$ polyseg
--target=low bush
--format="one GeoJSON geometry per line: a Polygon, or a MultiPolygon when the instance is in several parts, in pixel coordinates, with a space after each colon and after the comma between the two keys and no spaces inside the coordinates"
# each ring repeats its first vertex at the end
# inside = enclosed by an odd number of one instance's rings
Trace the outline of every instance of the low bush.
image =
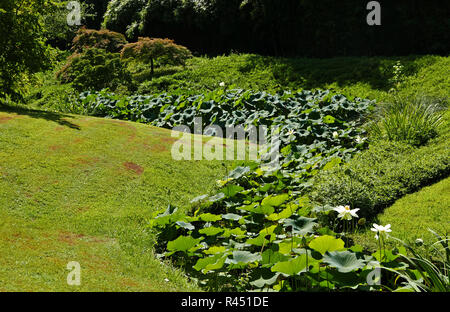
{"type": "Polygon", "coordinates": [[[415,148],[405,143],[382,141],[372,144],[368,150],[358,155],[347,164],[320,172],[314,179],[310,196],[312,200],[322,204],[326,204],[334,206],[343,203],[348,203],[361,209],[361,214],[366,217],[372,218],[384,208],[391,204],[397,199],[409,193],[416,191],[426,185],[448,176],[450,172],[450,155],[445,138],[439,138],[439,140],[421,148],[415,148]]]}
{"type": "Polygon", "coordinates": [[[132,87],[132,82],[131,75],[126,66],[121,60],[119,54],[111,53],[101,49],[93,48],[86,50],[80,54],[73,54],[68,60],[67,64],[57,73],[57,77],[64,83],[72,83],[73,87],[79,91],[86,90],[100,90],[104,88],[108,88],[115,91],[119,86],[132,87]]]}
{"type": "Polygon", "coordinates": [[[78,95],[78,92],[69,84],[50,84],[42,87],[28,95],[26,99],[27,103],[32,103],[33,106],[39,108],[44,107],[48,109],[64,112],[73,112],[68,110],[64,108],[71,103],[75,103],[78,95]]]}

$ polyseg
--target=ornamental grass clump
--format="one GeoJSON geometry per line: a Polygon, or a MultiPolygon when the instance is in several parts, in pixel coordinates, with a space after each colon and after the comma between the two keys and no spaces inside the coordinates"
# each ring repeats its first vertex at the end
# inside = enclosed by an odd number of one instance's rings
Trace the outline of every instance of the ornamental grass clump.
{"type": "Polygon", "coordinates": [[[429,139],[434,138],[437,134],[436,130],[442,123],[444,110],[442,104],[437,99],[424,96],[420,96],[412,99],[399,97],[393,101],[380,106],[379,115],[379,119],[371,124],[370,129],[374,138],[379,139],[386,139],[390,141],[395,141],[404,142],[416,146],[420,146],[426,143],[429,139]]]}

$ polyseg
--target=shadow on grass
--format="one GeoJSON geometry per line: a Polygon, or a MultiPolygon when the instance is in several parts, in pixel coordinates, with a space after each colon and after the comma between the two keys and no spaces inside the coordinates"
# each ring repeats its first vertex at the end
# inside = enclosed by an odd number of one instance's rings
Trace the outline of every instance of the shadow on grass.
{"type": "Polygon", "coordinates": [[[252,70],[257,67],[262,68],[269,68],[277,82],[283,86],[289,86],[300,87],[308,89],[323,88],[329,84],[336,83],[340,88],[358,83],[365,83],[370,85],[372,89],[376,89],[382,91],[387,91],[393,87],[392,80],[395,74],[393,66],[399,61],[403,67],[402,72],[403,77],[415,75],[420,69],[421,62],[434,63],[436,59],[413,55],[409,56],[389,57],[340,57],[324,59],[312,58],[285,58],[271,57],[256,55],[247,55],[245,59],[245,64],[241,69],[243,72],[252,70]]]}
{"type": "Polygon", "coordinates": [[[82,130],[79,126],[67,120],[66,118],[73,118],[72,116],[64,114],[47,111],[43,111],[31,109],[26,107],[9,105],[0,102],[0,112],[15,113],[19,115],[24,115],[28,116],[32,118],[43,119],[55,122],[62,126],[68,127],[77,130],[82,130]]]}

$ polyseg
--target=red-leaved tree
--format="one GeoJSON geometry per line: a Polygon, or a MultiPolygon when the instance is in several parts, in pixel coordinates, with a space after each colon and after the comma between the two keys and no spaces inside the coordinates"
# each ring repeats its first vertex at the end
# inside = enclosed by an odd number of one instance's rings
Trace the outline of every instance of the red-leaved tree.
{"type": "Polygon", "coordinates": [[[154,71],[154,63],[156,59],[163,58],[168,63],[174,65],[185,65],[186,60],[192,56],[191,52],[186,47],[175,44],[173,40],[169,39],[139,37],[137,42],[125,44],[121,52],[121,58],[124,59],[133,58],[146,63],[150,63],[151,67],[151,74],[153,77],[154,71]]]}

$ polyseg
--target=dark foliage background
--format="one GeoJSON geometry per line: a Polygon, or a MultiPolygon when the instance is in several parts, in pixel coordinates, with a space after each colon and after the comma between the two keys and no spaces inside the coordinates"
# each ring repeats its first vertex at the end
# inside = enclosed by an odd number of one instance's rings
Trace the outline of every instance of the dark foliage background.
{"type": "MultiPolygon", "coordinates": [[[[196,0],[114,0],[109,2],[108,9],[104,17],[103,26],[109,29],[127,34],[132,39],[142,36],[170,38],[198,53],[205,54],[220,54],[232,51],[257,53],[266,55],[287,56],[328,57],[339,56],[431,54],[447,55],[450,48],[450,0],[414,0],[380,1],[382,26],[369,26],[366,22],[368,0],[348,0],[344,1],[326,0],[196,0]]],[[[91,0],[98,8],[105,9],[105,2],[91,0]]],[[[98,16],[96,20],[91,26],[98,26],[98,16]]]]}

